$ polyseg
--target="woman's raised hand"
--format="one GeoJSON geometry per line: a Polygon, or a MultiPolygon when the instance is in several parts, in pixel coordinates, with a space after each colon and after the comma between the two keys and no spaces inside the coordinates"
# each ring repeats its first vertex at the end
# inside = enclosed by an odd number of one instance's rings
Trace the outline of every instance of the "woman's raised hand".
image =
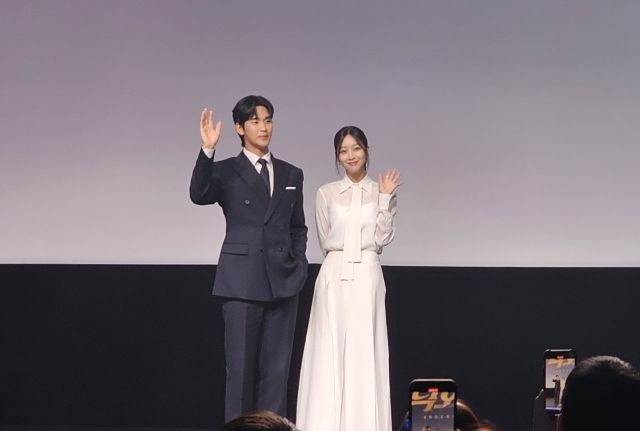
{"type": "Polygon", "coordinates": [[[403,184],[399,181],[400,173],[394,168],[392,169],[388,169],[384,175],[379,174],[379,182],[378,180],[379,188],[379,193],[386,194],[390,194],[394,192],[396,188],[403,184]]]}
{"type": "Polygon", "coordinates": [[[222,122],[218,121],[214,129],[213,122],[213,112],[205,108],[202,112],[200,122],[200,131],[202,142],[203,148],[210,149],[214,149],[218,141],[220,134],[221,127],[221,123],[222,122]]]}

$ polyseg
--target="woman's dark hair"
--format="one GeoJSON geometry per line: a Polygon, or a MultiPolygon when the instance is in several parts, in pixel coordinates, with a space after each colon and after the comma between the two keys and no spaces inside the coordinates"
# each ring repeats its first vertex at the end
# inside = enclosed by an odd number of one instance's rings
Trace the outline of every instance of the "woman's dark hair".
{"type": "MultiPolygon", "coordinates": [[[[269,100],[262,96],[250,95],[239,100],[234,108],[233,107],[232,114],[234,124],[239,124],[244,127],[245,122],[257,115],[256,111],[258,106],[262,106],[267,110],[270,117],[273,118],[274,110],[273,106],[269,100]]],[[[241,135],[240,138],[244,147],[244,139],[241,135]]]]}
{"type": "Polygon", "coordinates": [[[288,420],[270,411],[259,411],[256,412],[244,414],[228,422],[221,427],[218,431],[297,431],[294,425],[288,420]]]}
{"type": "Polygon", "coordinates": [[[336,134],[334,138],[334,142],[335,158],[336,167],[339,171],[340,162],[339,161],[339,153],[341,145],[343,141],[346,136],[352,136],[365,152],[366,159],[365,160],[365,172],[368,168],[369,164],[369,147],[368,142],[366,136],[363,131],[359,128],[355,126],[345,126],[339,130],[336,134]]]}

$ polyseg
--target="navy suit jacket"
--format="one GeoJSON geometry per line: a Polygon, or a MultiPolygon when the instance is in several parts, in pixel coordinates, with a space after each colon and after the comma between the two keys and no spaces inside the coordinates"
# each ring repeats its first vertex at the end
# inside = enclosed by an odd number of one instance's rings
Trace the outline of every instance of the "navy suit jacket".
{"type": "Polygon", "coordinates": [[[302,170],[288,163],[272,157],[274,188],[271,198],[263,180],[243,152],[236,157],[214,162],[201,150],[193,172],[190,188],[190,197],[194,203],[204,205],[217,203],[222,207],[226,220],[226,234],[221,250],[213,290],[214,295],[245,300],[268,301],[294,296],[301,290],[306,279],[308,263],[305,255],[307,236],[303,206],[303,175],[302,170]]]}

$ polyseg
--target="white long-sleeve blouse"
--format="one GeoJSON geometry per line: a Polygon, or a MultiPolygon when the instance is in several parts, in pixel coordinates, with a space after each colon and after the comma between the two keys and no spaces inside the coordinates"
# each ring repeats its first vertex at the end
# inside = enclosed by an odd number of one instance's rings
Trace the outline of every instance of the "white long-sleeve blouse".
{"type": "MultiPolygon", "coordinates": [[[[316,226],[320,245],[323,255],[331,251],[343,250],[350,203],[352,191],[352,181],[345,175],[342,180],[326,184],[319,188],[316,198],[315,211],[316,226]]],[[[398,201],[395,194],[379,194],[378,183],[372,181],[369,175],[359,182],[362,188],[361,223],[361,250],[369,250],[381,253],[383,247],[390,243],[393,239],[395,234],[395,223],[394,218],[398,201]]]]}

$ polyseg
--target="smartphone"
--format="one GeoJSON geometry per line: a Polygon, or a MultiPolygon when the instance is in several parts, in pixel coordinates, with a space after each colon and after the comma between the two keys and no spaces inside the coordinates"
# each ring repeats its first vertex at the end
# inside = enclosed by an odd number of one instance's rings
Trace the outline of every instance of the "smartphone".
{"type": "Polygon", "coordinates": [[[410,416],[411,431],[454,431],[454,427],[457,395],[457,387],[455,382],[450,379],[416,379],[411,382],[409,390],[411,403],[410,416]]]}
{"type": "Polygon", "coordinates": [[[576,352],[571,349],[549,349],[544,352],[544,389],[546,398],[545,407],[548,413],[553,416],[559,414],[561,409],[561,399],[567,377],[571,371],[575,368],[576,362],[576,352]]]}

